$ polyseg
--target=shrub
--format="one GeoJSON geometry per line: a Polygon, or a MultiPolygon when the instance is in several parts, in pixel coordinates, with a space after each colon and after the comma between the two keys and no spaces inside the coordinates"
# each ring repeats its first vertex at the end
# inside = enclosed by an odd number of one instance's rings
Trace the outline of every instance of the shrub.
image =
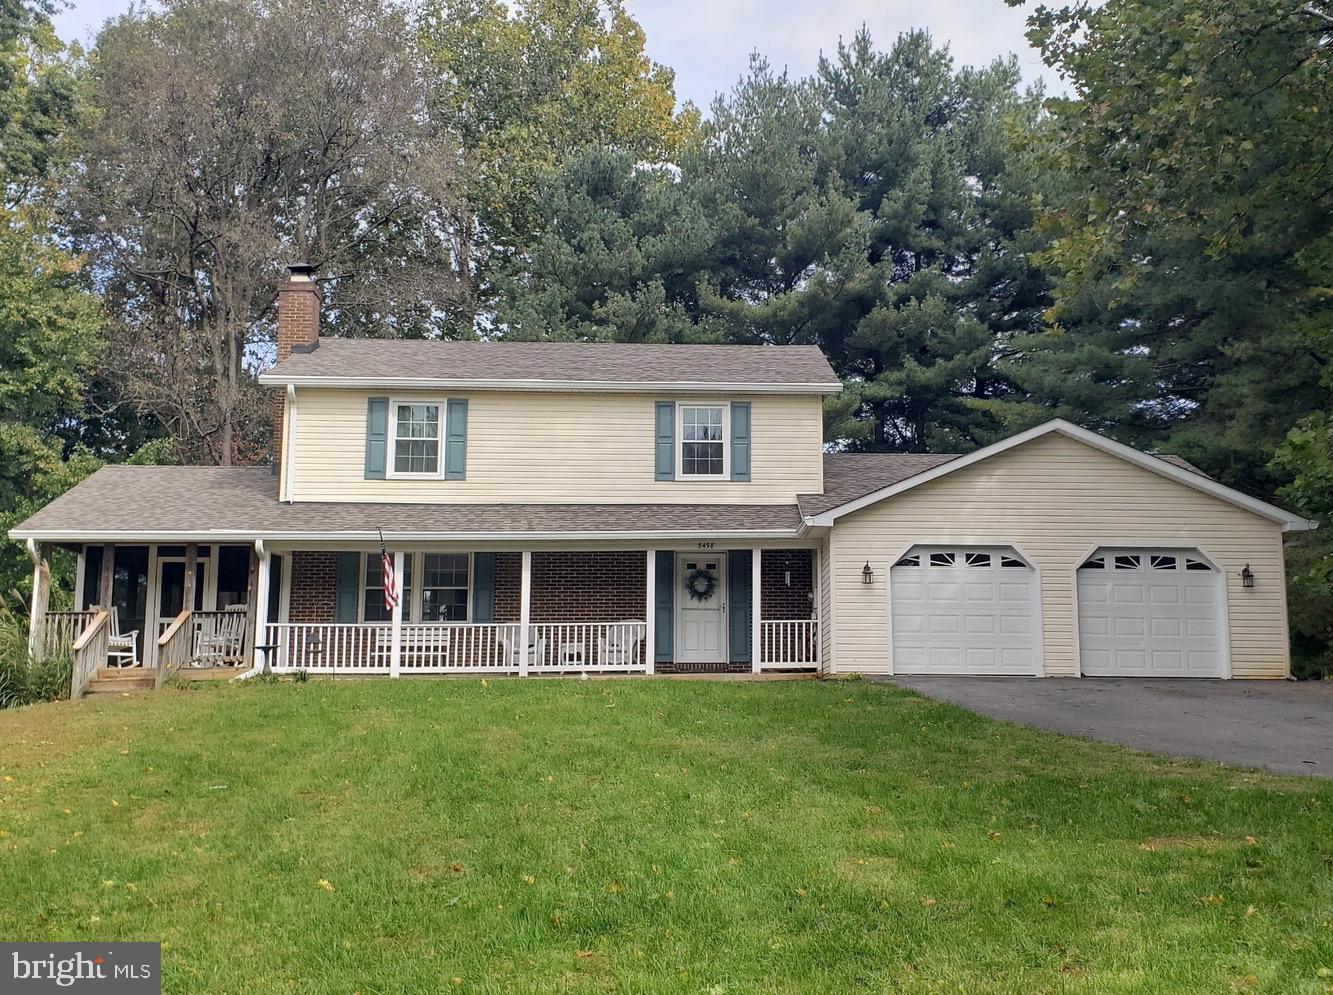
{"type": "MultiPolygon", "coordinates": [[[[31,661],[28,651],[28,630],[25,615],[14,611],[7,600],[0,596],[0,709],[42,701],[53,701],[68,697],[73,661],[67,656],[56,657],[37,662],[31,661]]],[[[21,603],[17,596],[13,595],[16,602],[21,603]]]]}

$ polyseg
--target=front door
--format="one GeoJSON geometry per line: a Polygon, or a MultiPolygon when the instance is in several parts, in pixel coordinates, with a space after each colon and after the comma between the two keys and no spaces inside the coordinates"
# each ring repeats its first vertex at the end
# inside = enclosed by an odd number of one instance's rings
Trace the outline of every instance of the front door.
{"type": "Polygon", "coordinates": [[[727,663],[726,586],[726,553],[701,556],[687,554],[679,556],[676,565],[676,613],[675,660],[680,663],[727,663]]]}

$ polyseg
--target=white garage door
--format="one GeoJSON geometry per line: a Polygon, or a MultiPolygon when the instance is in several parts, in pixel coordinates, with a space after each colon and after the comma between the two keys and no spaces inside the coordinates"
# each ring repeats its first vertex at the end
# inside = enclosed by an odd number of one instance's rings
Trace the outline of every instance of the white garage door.
{"type": "Polygon", "coordinates": [[[1081,672],[1086,676],[1224,677],[1225,671],[1222,646],[1221,575],[1196,552],[1175,550],[1109,550],[1100,551],[1081,566],[1077,575],[1081,672]]]}
{"type": "Polygon", "coordinates": [[[891,568],[892,665],[894,674],[981,675],[1035,675],[1038,671],[1037,583],[1035,571],[1012,551],[971,548],[915,548],[891,568]]]}

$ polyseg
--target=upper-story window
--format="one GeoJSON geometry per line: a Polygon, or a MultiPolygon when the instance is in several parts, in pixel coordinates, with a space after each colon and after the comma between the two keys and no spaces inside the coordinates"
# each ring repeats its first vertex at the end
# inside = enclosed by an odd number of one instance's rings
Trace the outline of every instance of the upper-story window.
{"type": "Polygon", "coordinates": [[[391,430],[392,476],[439,476],[440,470],[441,434],[442,430],[441,405],[437,403],[394,402],[390,422],[391,430]]]}
{"type": "Polygon", "coordinates": [[[728,436],[729,409],[727,405],[682,405],[678,406],[678,438],[677,475],[682,478],[726,478],[730,472],[727,440],[728,436]]]}

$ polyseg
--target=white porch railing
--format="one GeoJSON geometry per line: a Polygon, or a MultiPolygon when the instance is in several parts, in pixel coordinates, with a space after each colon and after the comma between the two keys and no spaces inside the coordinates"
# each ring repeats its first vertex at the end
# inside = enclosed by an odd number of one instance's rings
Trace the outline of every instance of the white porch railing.
{"type": "MultiPolygon", "coordinates": [[[[646,670],[646,624],[637,621],[610,623],[530,623],[526,660],[520,659],[521,623],[425,623],[401,625],[400,674],[500,673],[605,671],[638,672],[646,670]]],[[[277,674],[301,670],[324,674],[388,674],[392,672],[392,624],[272,623],[266,628],[270,667],[277,674]]]]}
{"type": "Polygon", "coordinates": [[[531,625],[529,666],[531,670],[543,672],[646,672],[646,624],[637,620],[611,623],[536,623],[531,625]]]}
{"type": "Polygon", "coordinates": [[[817,669],[819,664],[817,622],[813,619],[797,620],[769,620],[760,622],[761,638],[760,670],[772,670],[817,669]]]}

